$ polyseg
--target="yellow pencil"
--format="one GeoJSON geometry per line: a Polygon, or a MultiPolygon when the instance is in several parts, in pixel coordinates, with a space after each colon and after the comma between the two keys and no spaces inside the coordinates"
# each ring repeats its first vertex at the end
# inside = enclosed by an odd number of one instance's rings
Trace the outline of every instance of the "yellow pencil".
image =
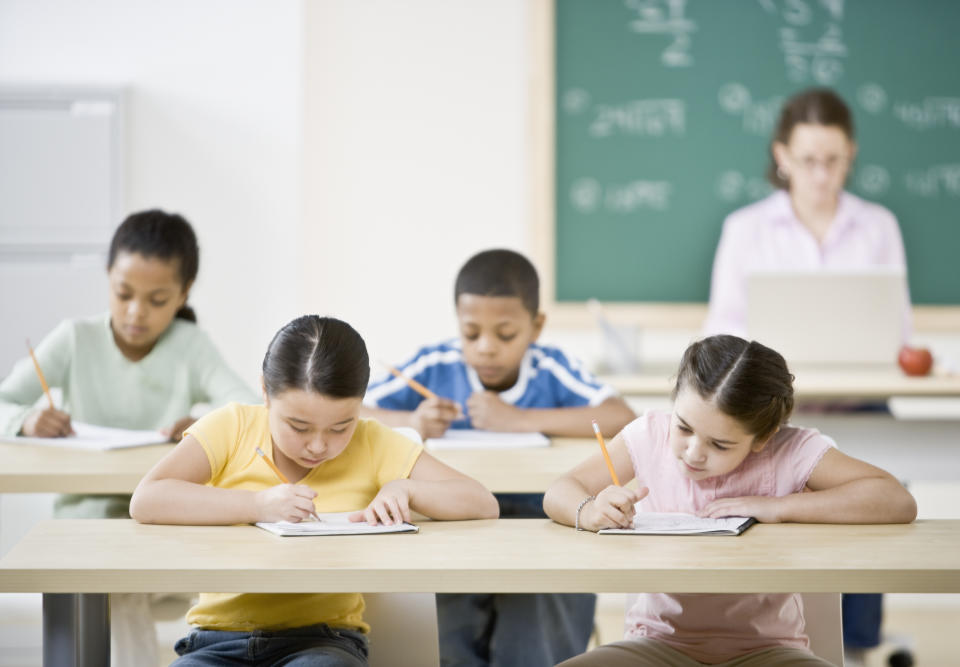
{"type": "Polygon", "coordinates": [[[50,409],[56,409],[48,386],[32,347],[28,338],[26,342],[28,349],[41,385],[49,403],[50,409]]]}
{"type": "Polygon", "coordinates": [[[425,398],[430,399],[436,399],[437,395],[415,380],[407,376],[392,366],[384,363],[383,365],[395,376],[403,380],[411,388],[425,398]]]}
{"type": "MultiPolygon", "coordinates": [[[[289,480],[286,477],[260,447],[256,447],[256,452],[272,470],[279,479],[285,484],[290,484],[289,480]]],[[[321,520],[314,510],[310,515],[317,521],[321,521],[321,520]]]]}
{"type": "Polygon", "coordinates": [[[608,452],[598,424],[596,420],[592,420],[592,426],[598,441],[607,466],[613,482],[615,485],[620,486],[620,483],[614,469],[613,464],[608,452]]]}

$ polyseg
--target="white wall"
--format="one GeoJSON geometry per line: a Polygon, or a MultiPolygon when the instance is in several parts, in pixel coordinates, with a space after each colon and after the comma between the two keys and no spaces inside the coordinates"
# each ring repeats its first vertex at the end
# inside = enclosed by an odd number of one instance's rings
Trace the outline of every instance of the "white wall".
{"type": "Polygon", "coordinates": [[[302,8],[299,2],[270,3],[263,0],[107,0],[76,2],[65,0],[0,0],[0,83],[40,85],[122,85],[128,87],[125,209],[129,211],[156,206],[183,213],[195,226],[202,248],[200,275],[191,299],[201,321],[231,363],[254,387],[264,348],[277,327],[297,312],[299,300],[296,260],[299,245],[302,45],[302,8]]]}
{"type": "Polygon", "coordinates": [[[527,99],[528,57],[528,3],[511,0],[472,2],[421,0],[410,2],[332,0],[306,4],[306,29],[304,195],[304,243],[305,309],[335,314],[353,323],[367,340],[372,357],[395,362],[411,353],[418,345],[454,334],[453,281],[459,266],[474,252],[498,245],[529,252],[527,99]]]}

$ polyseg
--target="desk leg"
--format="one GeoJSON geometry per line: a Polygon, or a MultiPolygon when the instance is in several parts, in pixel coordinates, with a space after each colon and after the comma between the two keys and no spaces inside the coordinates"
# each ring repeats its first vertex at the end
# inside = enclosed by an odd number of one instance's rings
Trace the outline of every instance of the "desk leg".
{"type": "Polygon", "coordinates": [[[109,599],[107,594],[56,594],[44,593],[43,598],[43,667],[100,667],[110,664],[110,640],[109,599]]]}

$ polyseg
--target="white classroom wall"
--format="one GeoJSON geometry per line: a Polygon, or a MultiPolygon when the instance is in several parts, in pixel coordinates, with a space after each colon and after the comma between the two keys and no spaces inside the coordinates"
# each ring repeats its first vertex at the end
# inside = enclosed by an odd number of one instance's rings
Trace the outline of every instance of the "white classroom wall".
{"type": "Polygon", "coordinates": [[[200,278],[191,301],[229,362],[253,384],[266,342],[280,324],[303,311],[329,313],[348,319],[365,336],[374,358],[397,361],[424,342],[454,334],[452,283],[459,265],[476,250],[499,245],[530,253],[528,109],[529,3],[506,0],[484,2],[324,0],[313,2],[142,0],[128,1],[0,0],[0,84],[124,84],[128,89],[126,211],[157,205],[182,212],[195,224],[203,247],[200,278]]]}
{"type": "MultiPolygon", "coordinates": [[[[42,86],[82,85],[123,86],[127,89],[125,212],[156,206],[183,213],[195,226],[201,245],[201,271],[191,299],[202,325],[209,331],[231,365],[254,387],[262,352],[275,329],[299,307],[296,258],[300,231],[301,60],[302,8],[299,2],[270,3],[263,0],[104,0],[76,2],[65,0],[0,0],[0,84],[42,86]]],[[[105,292],[98,307],[107,308],[105,292]]]]}
{"type": "Polygon", "coordinates": [[[425,342],[456,334],[453,312],[453,281],[460,264],[476,251],[497,245],[529,251],[528,150],[528,13],[526,3],[509,0],[486,2],[450,2],[443,0],[357,2],[338,0],[306,4],[306,45],[304,175],[304,243],[305,308],[339,315],[354,324],[367,340],[373,358],[397,362],[425,342]]]}

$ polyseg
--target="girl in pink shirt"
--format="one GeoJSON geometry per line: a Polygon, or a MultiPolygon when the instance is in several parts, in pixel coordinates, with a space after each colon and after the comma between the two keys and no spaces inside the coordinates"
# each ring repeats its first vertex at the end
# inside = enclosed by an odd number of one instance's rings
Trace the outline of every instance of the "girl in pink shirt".
{"type": "MultiPolygon", "coordinates": [[[[792,377],[782,356],[761,344],[722,334],[691,344],[680,363],[672,413],[650,412],[626,426],[608,447],[619,480],[637,479],[637,490],[613,485],[600,452],[554,483],[545,494],[544,508],[552,520],[586,530],[631,526],[636,512],[684,512],[706,517],[751,516],[762,522],[854,523],[907,523],[916,517],[916,502],[906,489],[886,471],[840,453],[831,439],[816,431],[787,425],[793,405],[792,377]]],[[[562,663],[566,667],[646,665],[829,665],[809,652],[801,601],[798,594],[642,594],[627,616],[626,640],[609,644],[562,663]]]]}

